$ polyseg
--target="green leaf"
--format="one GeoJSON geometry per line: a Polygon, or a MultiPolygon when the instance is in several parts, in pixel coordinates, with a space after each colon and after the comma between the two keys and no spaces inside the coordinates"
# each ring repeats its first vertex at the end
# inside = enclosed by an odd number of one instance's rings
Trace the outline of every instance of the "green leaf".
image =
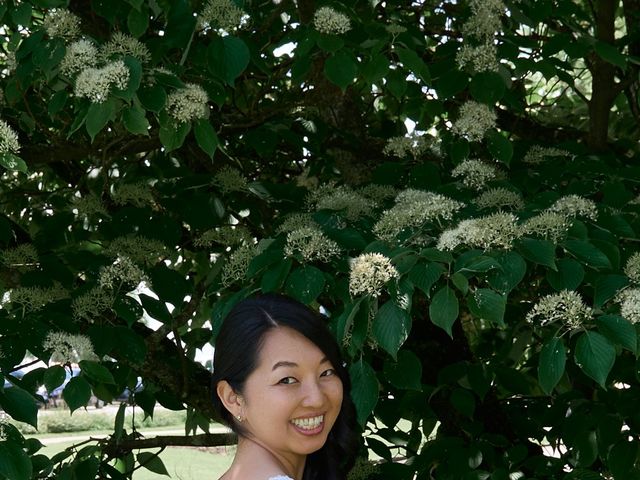
{"type": "Polygon", "coordinates": [[[293,264],[292,259],[287,258],[277,263],[266,271],[263,275],[261,282],[261,289],[263,293],[278,291],[282,286],[290,271],[293,264]]]}
{"type": "Polygon", "coordinates": [[[50,392],[58,387],[63,384],[66,378],[66,372],[63,366],[58,365],[54,365],[46,369],[43,377],[44,385],[47,391],[50,392]]]}
{"type": "Polygon", "coordinates": [[[491,130],[486,133],[487,147],[490,153],[498,160],[507,165],[509,165],[513,154],[513,147],[510,141],[501,133],[495,130],[491,130]]]}
{"type": "Polygon", "coordinates": [[[71,412],[72,412],[79,408],[87,405],[91,396],[91,388],[88,382],[82,377],[77,376],[71,378],[63,390],[63,397],[71,412]]]}
{"type": "MultiPolygon", "coordinates": [[[[167,301],[177,307],[181,305],[187,296],[191,294],[193,290],[191,282],[185,278],[185,274],[172,269],[168,267],[165,264],[161,263],[152,269],[150,273],[151,281],[155,292],[162,301],[167,301]]],[[[163,307],[163,319],[164,315],[170,313],[163,307]]]]}
{"type": "Polygon", "coordinates": [[[502,76],[495,72],[480,72],[473,76],[470,86],[470,93],[475,99],[490,106],[492,106],[503,97],[506,91],[506,86],[502,76]]]}
{"type": "Polygon", "coordinates": [[[357,362],[352,364],[349,369],[349,373],[352,383],[351,395],[356,409],[358,423],[363,427],[378,401],[378,383],[375,372],[367,362],[361,359],[357,362]]]}
{"type": "Polygon", "coordinates": [[[504,326],[504,315],[506,307],[506,296],[498,293],[490,289],[477,289],[469,298],[468,303],[469,309],[474,316],[487,320],[500,326],[504,326]]]}
{"type": "Polygon", "coordinates": [[[614,364],[616,355],[615,348],[606,337],[596,332],[589,331],[585,331],[580,337],[577,342],[575,352],[575,362],[584,372],[588,376],[598,383],[601,387],[606,389],[606,380],[608,375],[614,364]]]}
{"type": "Polygon", "coordinates": [[[11,153],[6,152],[0,154],[0,164],[6,169],[12,171],[18,171],[23,173],[27,173],[28,168],[24,160],[18,156],[11,153]]]}
{"type": "Polygon", "coordinates": [[[228,35],[223,38],[218,37],[212,41],[208,48],[209,70],[230,85],[233,86],[235,79],[246,69],[249,64],[250,58],[250,51],[245,42],[241,39],[232,35],[228,35]]]}
{"type": "Polygon", "coordinates": [[[12,7],[11,14],[12,20],[18,25],[25,27],[29,27],[31,23],[32,7],[33,6],[29,3],[24,2],[15,7],[12,7]]]}
{"type": "Polygon", "coordinates": [[[406,69],[413,73],[416,77],[422,80],[425,84],[429,84],[431,81],[429,70],[423,59],[413,50],[405,48],[397,48],[395,51],[400,61],[406,69]]]}
{"type": "Polygon", "coordinates": [[[105,383],[115,385],[116,383],[114,378],[111,372],[104,366],[97,362],[93,361],[86,360],[82,360],[79,362],[79,366],[84,374],[89,378],[94,381],[100,383],[105,383]]]}
{"type": "Polygon", "coordinates": [[[635,326],[621,316],[615,315],[602,315],[595,320],[598,327],[598,331],[615,344],[620,346],[636,354],[638,353],[638,338],[635,326]]]}
{"type": "Polygon", "coordinates": [[[468,141],[464,138],[456,138],[450,145],[450,149],[449,153],[452,160],[455,164],[461,163],[461,162],[469,157],[470,151],[470,145],[468,141]]]}
{"type": "Polygon", "coordinates": [[[454,286],[464,295],[466,295],[469,289],[469,281],[463,273],[457,272],[451,275],[450,279],[454,286]]]}
{"type": "Polygon", "coordinates": [[[219,141],[216,132],[210,122],[205,119],[200,119],[194,123],[193,129],[194,131],[195,137],[199,147],[212,158],[219,143],[219,141]]]}
{"type": "Polygon", "coordinates": [[[126,109],[123,113],[122,119],[125,127],[131,133],[139,135],[149,135],[149,123],[145,115],[145,111],[139,107],[133,106],[126,109]]]}
{"type": "Polygon", "coordinates": [[[454,291],[449,286],[444,286],[435,294],[429,308],[429,313],[432,323],[446,331],[451,338],[452,336],[452,327],[459,314],[459,303],[454,291]]]}
{"type": "Polygon", "coordinates": [[[140,465],[152,472],[157,474],[162,475],[170,476],[163,462],[157,454],[149,452],[140,452],[137,456],[137,460],[140,465]]]}
{"type": "Polygon", "coordinates": [[[301,302],[307,304],[311,303],[324,290],[325,280],[324,273],[315,267],[307,265],[296,269],[291,273],[287,281],[286,288],[287,293],[301,302]]]}
{"type": "Polygon", "coordinates": [[[427,264],[421,263],[416,264],[410,271],[408,277],[411,282],[429,297],[431,288],[438,280],[445,271],[443,266],[440,263],[432,262],[427,264]]]}
{"type": "Polygon", "coordinates": [[[629,280],[627,276],[623,275],[603,275],[596,278],[594,289],[594,306],[598,308],[602,307],[605,303],[615,296],[618,291],[629,284],[629,280]]]}
{"type": "Polygon", "coordinates": [[[449,69],[436,80],[436,89],[439,99],[444,100],[453,96],[466,89],[469,82],[469,77],[465,73],[455,69],[449,69]]]}
{"type": "Polygon", "coordinates": [[[159,132],[159,137],[167,152],[175,150],[180,147],[181,147],[185,139],[191,128],[191,123],[182,123],[176,124],[168,122],[160,127],[159,132]]]}
{"type": "Polygon", "coordinates": [[[552,337],[542,348],[540,354],[538,368],[538,378],[540,386],[547,395],[550,395],[564,373],[566,362],[566,351],[563,343],[561,339],[557,337],[552,337]]]}
{"type": "Polygon", "coordinates": [[[4,441],[0,443],[0,475],[7,479],[14,480],[31,480],[33,471],[31,460],[24,450],[17,445],[11,442],[4,441]]]}
{"type": "Polygon", "coordinates": [[[573,239],[567,239],[562,245],[565,249],[574,255],[577,259],[590,266],[596,269],[611,269],[612,266],[608,257],[600,250],[588,241],[573,239]]]}
{"type": "Polygon", "coordinates": [[[525,260],[518,254],[514,252],[506,252],[496,258],[502,268],[493,270],[487,277],[490,286],[501,293],[508,293],[514,289],[523,279],[526,273],[527,266],[525,260]]]}
{"type": "Polygon", "coordinates": [[[623,70],[626,70],[628,56],[622,53],[621,53],[619,49],[612,45],[608,43],[598,40],[597,39],[594,45],[594,49],[598,56],[607,62],[619,67],[623,70]]]}
{"type": "Polygon", "coordinates": [[[343,51],[340,51],[326,60],[324,67],[324,74],[330,81],[339,87],[344,91],[354,80],[357,75],[358,71],[357,65],[350,55],[343,51]]]}
{"type": "Polygon", "coordinates": [[[516,242],[516,247],[519,253],[526,259],[538,264],[557,270],[555,262],[555,245],[549,241],[529,238],[522,238],[516,242]]]}
{"type": "Polygon", "coordinates": [[[612,447],[608,454],[608,459],[607,464],[615,480],[627,480],[629,477],[629,472],[633,471],[638,457],[638,444],[636,440],[629,441],[623,440],[612,447]]]}
{"type": "Polygon", "coordinates": [[[119,407],[115,417],[114,426],[114,431],[113,438],[116,442],[120,440],[124,432],[124,428],[125,416],[127,408],[127,403],[122,402],[119,407]]]}
{"type": "Polygon", "coordinates": [[[116,339],[116,350],[126,359],[134,364],[141,364],[145,359],[147,347],[143,339],[129,328],[122,326],[114,328],[116,339]]]}
{"type": "Polygon", "coordinates": [[[411,319],[407,311],[402,309],[392,301],[387,301],[378,311],[373,321],[372,328],[372,333],[377,343],[395,359],[398,351],[401,346],[408,337],[411,326],[411,319]]]}
{"type": "Polygon", "coordinates": [[[371,59],[362,66],[361,71],[362,76],[368,83],[374,83],[385,77],[385,76],[389,70],[389,61],[386,56],[379,54],[374,54],[371,59]]]}
{"type": "Polygon", "coordinates": [[[577,289],[583,281],[585,274],[584,268],[580,262],[570,258],[563,258],[558,260],[557,265],[557,271],[548,270],[546,277],[548,282],[556,291],[567,290],[573,291],[577,289]]]}
{"type": "Polygon", "coordinates": [[[13,385],[11,388],[4,389],[0,394],[0,407],[10,416],[15,420],[27,423],[37,429],[37,419],[38,407],[35,398],[29,393],[21,388],[13,385]]]}
{"type": "Polygon", "coordinates": [[[85,122],[86,129],[90,137],[92,142],[97,134],[104,128],[115,113],[116,109],[115,101],[113,99],[109,99],[101,103],[92,103],[88,110],[85,122]]]}
{"type": "Polygon", "coordinates": [[[158,113],[164,108],[167,99],[167,95],[164,89],[161,85],[156,84],[151,86],[145,86],[139,89],[137,93],[138,98],[145,109],[153,112],[158,113]]]}
{"type": "Polygon", "coordinates": [[[149,25],[149,18],[150,14],[147,8],[136,9],[135,8],[131,9],[128,15],[127,20],[127,24],[129,31],[131,35],[137,38],[143,35],[147,29],[149,25]]]}
{"type": "Polygon", "coordinates": [[[413,352],[406,350],[402,350],[397,353],[397,360],[393,361],[389,360],[385,361],[383,370],[385,378],[394,386],[400,389],[422,391],[422,365],[419,358],[413,352]]]}

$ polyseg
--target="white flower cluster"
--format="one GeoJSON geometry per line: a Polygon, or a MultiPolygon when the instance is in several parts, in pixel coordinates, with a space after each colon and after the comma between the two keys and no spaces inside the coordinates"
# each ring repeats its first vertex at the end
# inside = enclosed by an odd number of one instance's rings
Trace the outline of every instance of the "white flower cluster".
{"type": "Polygon", "coordinates": [[[336,242],[330,239],[317,227],[304,227],[292,231],[288,234],[284,251],[287,256],[294,256],[297,252],[301,255],[304,261],[309,262],[317,260],[322,262],[326,262],[340,253],[340,248],[336,242]]]}
{"type": "Polygon", "coordinates": [[[353,260],[350,266],[349,289],[352,296],[356,296],[362,294],[368,294],[376,297],[380,295],[382,289],[391,279],[398,278],[399,274],[397,270],[392,264],[389,258],[379,253],[368,253],[360,255],[353,260]]]}
{"type": "Polygon", "coordinates": [[[635,252],[627,261],[624,268],[624,272],[626,276],[630,279],[632,283],[636,284],[640,284],[640,252],[635,252]]]}
{"type": "Polygon", "coordinates": [[[428,148],[428,143],[424,136],[412,134],[412,135],[392,137],[387,140],[387,143],[383,149],[383,153],[388,156],[395,156],[403,159],[407,154],[409,154],[416,158],[425,152],[428,148]]]}
{"type": "Polygon", "coordinates": [[[325,196],[319,198],[315,206],[316,210],[326,210],[341,211],[346,219],[352,221],[356,220],[364,216],[371,216],[376,204],[370,199],[365,197],[345,186],[337,187],[325,196]]]}
{"type": "Polygon", "coordinates": [[[122,90],[126,89],[130,78],[130,73],[128,68],[123,61],[119,60],[110,63],[101,68],[86,68],[78,75],[75,85],[75,95],[79,97],[85,97],[94,103],[102,103],[107,100],[110,92],[113,87],[122,90]]]}
{"type": "Polygon", "coordinates": [[[205,90],[197,84],[186,83],[185,87],[170,93],[167,98],[166,108],[170,116],[180,123],[190,122],[191,121],[208,117],[209,111],[208,103],[209,99],[205,90]]]}
{"type": "Polygon", "coordinates": [[[106,61],[127,56],[133,57],[139,60],[143,63],[148,62],[151,58],[151,54],[147,46],[137,39],[121,32],[116,32],[109,41],[101,46],[100,50],[100,54],[103,60],[106,61]]]}
{"type": "Polygon", "coordinates": [[[451,175],[455,178],[461,178],[462,182],[465,187],[477,190],[482,190],[488,182],[495,179],[497,175],[497,169],[493,166],[476,159],[466,159],[452,170],[451,175]]]}
{"type": "Polygon", "coordinates": [[[236,191],[245,191],[248,187],[248,179],[238,170],[229,166],[225,166],[217,172],[214,177],[213,182],[220,190],[224,194],[236,191]]]}
{"type": "Polygon", "coordinates": [[[72,76],[87,68],[95,68],[98,64],[98,50],[91,40],[81,39],[72,43],[66,47],[66,53],[59,66],[60,71],[63,75],[72,76]]]}
{"type": "Polygon", "coordinates": [[[76,363],[82,360],[95,359],[94,347],[90,339],[86,336],[79,334],[72,334],[61,331],[56,332],[52,331],[47,334],[42,346],[44,350],[51,352],[51,360],[63,363],[76,363]]]}
{"type": "Polygon", "coordinates": [[[495,35],[501,28],[500,16],[504,14],[506,8],[502,0],[470,0],[470,5],[472,14],[462,27],[463,36],[471,36],[486,43],[493,41],[495,35]]]}
{"type": "Polygon", "coordinates": [[[327,6],[325,6],[318,9],[314,14],[313,23],[315,29],[321,33],[330,34],[341,34],[345,33],[351,29],[351,23],[349,17],[327,6]]]}
{"type": "Polygon", "coordinates": [[[407,229],[417,229],[422,227],[425,223],[440,220],[451,220],[456,213],[464,207],[463,203],[457,201],[436,193],[412,189],[407,189],[396,196],[396,204],[391,209],[384,211],[372,231],[378,238],[388,241],[394,241],[398,234],[407,229]]]}
{"type": "Polygon", "coordinates": [[[570,218],[574,218],[580,216],[593,220],[597,220],[597,207],[594,201],[585,198],[578,195],[566,195],[557,200],[548,210],[563,215],[570,218]]]}
{"type": "Polygon", "coordinates": [[[103,288],[118,290],[124,285],[127,291],[131,291],[143,282],[149,283],[149,280],[144,271],[136,265],[127,257],[118,257],[114,263],[101,269],[98,278],[98,285],[103,288]]]}
{"type": "Polygon", "coordinates": [[[640,288],[628,288],[619,292],[613,300],[620,305],[620,315],[633,324],[640,323],[640,288]]]}
{"type": "Polygon", "coordinates": [[[200,247],[209,247],[215,243],[228,247],[250,242],[251,240],[251,236],[249,230],[243,226],[230,225],[230,226],[217,227],[206,231],[199,236],[194,242],[195,246],[200,247]]]}
{"type": "Polygon", "coordinates": [[[78,216],[91,217],[95,215],[109,216],[107,209],[99,197],[94,194],[90,194],[83,197],[73,197],[72,207],[77,211],[78,216]]]}
{"type": "Polygon", "coordinates": [[[136,207],[155,206],[155,201],[151,186],[145,181],[128,184],[119,184],[117,188],[111,193],[111,197],[116,205],[123,205],[130,204],[136,207]]]}
{"type": "MultiPolygon", "coordinates": [[[[15,51],[11,51],[5,52],[0,51],[0,58],[4,65],[4,72],[2,68],[0,68],[0,75],[4,73],[7,74],[14,72],[17,67],[17,62],[16,55],[15,51]]],[[[4,96],[3,98],[4,93],[2,91],[1,98],[2,96],[0,103],[4,103],[4,96]]]]}
{"type": "Polygon", "coordinates": [[[389,199],[394,198],[397,194],[396,188],[390,185],[368,184],[367,185],[359,189],[358,192],[361,195],[377,203],[381,203],[389,199]]]}
{"type": "Polygon", "coordinates": [[[110,290],[104,289],[99,287],[95,287],[82,295],[75,298],[72,302],[72,308],[73,316],[76,321],[87,321],[92,324],[98,316],[103,312],[111,308],[115,300],[114,293],[110,290]]]}
{"type": "Polygon", "coordinates": [[[523,157],[523,162],[528,164],[535,165],[543,163],[548,157],[554,157],[569,156],[570,154],[568,151],[556,148],[550,147],[543,147],[539,145],[533,145],[527,152],[524,158],[523,157]]]}
{"type": "Polygon", "coordinates": [[[549,294],[540,299],[526,317],[527,321],[532,323],[536,322],[540,326],[544,326],[557,322],[570,329],[575,329],[580,327],[592,317],[592,309],[585,304],[581,296],[575,291],[564,290],[556,294],[549,294]]]}
{"type": "Polygon", "coordinates": [[[241,9],[231,0],[208,0],[203,10],[199,16],[199,21],[202,28],[212,27],[216,29],[221,29],[225,31],[230,32],[237,28],[241,27],[247,20],[247,13],[241,9]]]}
{"type": "Polygon", "coordinates": [[[380,468],[377,464],[370,460],[359,457],[356,461],[352,469],[348,475],[347,480],[366,480],[371,478],[375,478],[375,474],[379,473],[380,468]]]}
{"type": "Polygon", "coordinates": [[[16,305],[21,307],[27,312],[32,312],[40,310],[46,305],[69,297],[69,292],[58,284],[51,287],[18,287],[11,290],[4,297],[2,303],[16,305]]]}
{"type": "Polygon", "coordinates": [[[237,281],[244,279],[249,264],[258,252],[256,245],[242,245],[235,250],[228,258],[222,269],[221,278],[222,286],[227,287],[237,281]]]}
{"type": "Polygon", "coordinates": [[[456,61],[460,69],[467,69],[473,72],[484,72],[488,71],[495,72],[499,70],[499,62],[497,56],[497,47],[490,43],[475,46],[466,44],[461,47],[456,56],[456,61]]]}
{"type": "Polygon", "coordinates": [[[139,264],[147,266],[153,265],[166,255],[167,251],[166,246],[160,241],[136,235],[127,235],[129,236],[118,237],[112,240],[108,247],[105,250],[105,254],[113,258],[126,257],[139,264]]]}
{"type": "Polygon", "coordinates": [[[481,209],[500,208],[509,208],[517,210],[524,208],[524,202],[521,196],[515,192],[502,187],[487,190],[474,199],[474,203],[481,209]]]}
{"type": "Polygon", "coordinates": [[[461,106],[458,118],[453,125],[452,130],[455,134],[466,137],[471,141],[481,141],[487,131],[496,126],[497,115],[489,106],[472,100],[470,100],[461,106]]]}
{"type": "Polygon", "coordinates": [[[0,256],[3,264],[10,268],[32,268],[38,263],[38,252],[32,244],[26,243],[13,248],[11,248],[0,251],[0,256]]]}
{"type": "Polygon", "coordinates": [[[48,11],[43,20],[43,26],[48,35],[53,38],[61,38],[67,41],[73,40],[81,35],[80,27],[81,23],[79,17],[66,9],[61,9],[55,8],[48,11]]]}
{"type": "Polygon", "coordinates": [[[17,133],[13,129],[8,123],[0,119],[0,155],[5,154],[17,154],[21,148],[20,145],[17,133]]]}
{"type": "Polygon", "coordinates": [[[526,220],[522,226],[523,235],[538,237],[550,240],[555,243],[565,236],[572,224],[571,219],[561,214],[549,211],[544,211],[539,214],[526,220]]]}
{"type": "Polygon", "coordinates": [[[285,216],[284,220],[276,229],[277,233],[288,232],[302,228],[306,228],[307,227],[311,228],[318,227],[318,225],[313,219],[311,213],[293,213],[285,216]]]}
{"type": "Polygon", "coordinates": [[[460,245],[466,245],[470,247],[482,248],[486,250],[495,248],[508,250],[512,248],[512,242],[522,235],[521,229],[517,223],[517,217],[510,213],[499,212],[484,217],[468,219],[461,221],[458,226],[452,229],[445,230],[440,236],[436,247],[441,250],[453,250],[460,245]]]}

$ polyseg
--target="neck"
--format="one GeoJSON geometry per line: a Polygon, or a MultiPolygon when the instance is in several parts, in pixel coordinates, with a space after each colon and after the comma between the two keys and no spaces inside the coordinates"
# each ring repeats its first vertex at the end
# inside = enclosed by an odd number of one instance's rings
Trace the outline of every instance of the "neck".
{"type": "Polygon", "coordinates": [[[252,462],[257,460],[267,463],[271,463],[280,468],[287,475],[296,480],[301,480],[303,475],[306,459],[306,455],[298,455],[292,454],[288,455],[271,450],[256,439],[240,436],[238,440],[238,445],[235,460],[251,459],[252,462]]]}

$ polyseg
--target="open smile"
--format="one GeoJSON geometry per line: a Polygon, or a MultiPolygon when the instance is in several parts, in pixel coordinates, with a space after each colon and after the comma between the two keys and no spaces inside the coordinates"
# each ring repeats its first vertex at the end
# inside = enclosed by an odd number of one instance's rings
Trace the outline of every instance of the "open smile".
{"type": "Polygon", "coordinates": [[[290,420],[290,422],[296,429],[296,430],[305,435],[314,435],[322,432],[324,425],[324,415],[318,415],[318,416],[302,418],[298,418],[290,420]]]}

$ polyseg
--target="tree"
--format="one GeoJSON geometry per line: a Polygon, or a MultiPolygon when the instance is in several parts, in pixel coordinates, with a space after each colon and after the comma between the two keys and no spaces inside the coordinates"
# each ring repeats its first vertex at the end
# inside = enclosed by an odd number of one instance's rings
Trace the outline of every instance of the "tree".
{"type": "MultiPolygon", "coordinates": [[[[348,358],[363,441],[360,477],[462,479],[551,478],[640,478],[637,368],[640,283],[638,172],[640,29],[638,0],[495,0],[390,2],[178,0],[8,0],[0,6],[1,59],[0,162],[5,169],[0,187],[3,297],[0,312],[0,369],[13,386],[0,393],[0,407],[14,419],[37,425],[38,388],[61,386],[70,363],[78,361],[81,373],[65,386],[64,397],[72,411],[87,404],[92,392],[107,403],[141,377],[145,389],[133,394],[134,403],[151,416],[155,405],[188,410],[187,432],[212,421],[208,370],[193,360],[196,349],[214,340],[222,318],[237,301],[255,292],[285,292],[324,311],[348,358]],[[17,378],[27,352],[50,365],[17,378]],[[365,463],[367,450],[383,459],[374,466],[365,463]],[[140,320],[146,315],[161,323],[154,329],[140,320]]],[[[140,441],[124,423],[121,409],[111,436],[67,457],[49,459],[8,424],[0,448],[0,478],[129,478],[134,468],[158,466],[154,451],[169,444],[219,444],[230,439],[211,435],[140,441]]]]}

